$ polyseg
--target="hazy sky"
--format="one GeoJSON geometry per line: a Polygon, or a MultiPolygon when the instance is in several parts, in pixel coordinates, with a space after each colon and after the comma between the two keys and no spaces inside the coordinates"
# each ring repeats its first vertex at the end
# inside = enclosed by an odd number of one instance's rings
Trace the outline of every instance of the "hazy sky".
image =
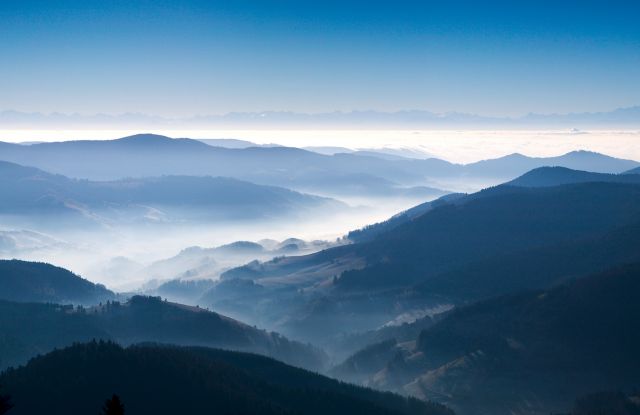
{"type": "Polygon", "coordinates": [[[362,109],[390,110],[423,109],[439,112],[458,111],[494,115],[533,113],[599,111],[640,104],[640,1],[400,1],[266,1],[232,1],[0,0],[0,110],[96,113],[140,112],[165,116],[184,116],[242,111],[283,110],[310,112],[362,109]]]}

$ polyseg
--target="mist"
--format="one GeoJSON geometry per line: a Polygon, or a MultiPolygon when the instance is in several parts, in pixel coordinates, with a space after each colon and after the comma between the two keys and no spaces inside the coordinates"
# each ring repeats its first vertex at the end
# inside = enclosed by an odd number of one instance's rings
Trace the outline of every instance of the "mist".
{"type": "MultiPolygon", "coordinates": [[[[40,217],[36,220],[17,216],[0,215],[0,258],[48,262],[68,269],[94,282],[103,284],[116,291],[135,291],[149,283],[154,277],[144,272],[144,268],[158,261],[172,257],[189,247],[213,248],[239,241],[249,241],[256,242],[266,240],[284,241],[289,238],[298,238],[308,242],[323,241],[327,243],[289,254],[312,252],[336,243],[350,231],[383,220],[418,203],[415,199],[396,198],[382,204],[374,200],[355,199],[338,211],[325,212],[320,209],[280,218],[215,220],[186,220],[190,215],[174,212],[174,220],[141,223],[135,220],[136,212],[121,212],[128,221],[112,223],[81,222],[57,217],[52,218],[40,217]]],[[[206,278],[217,279],[220,272],[256,259],[265,260],[272,258],[268,253],[228,256],[222,264],[212,266],[206,278]]],[[[162,273],[164,280],[170,280],[171,271],[162,273]]],[[[173,276],[177,277],[188,269],[176,270],[173,276]]]]}

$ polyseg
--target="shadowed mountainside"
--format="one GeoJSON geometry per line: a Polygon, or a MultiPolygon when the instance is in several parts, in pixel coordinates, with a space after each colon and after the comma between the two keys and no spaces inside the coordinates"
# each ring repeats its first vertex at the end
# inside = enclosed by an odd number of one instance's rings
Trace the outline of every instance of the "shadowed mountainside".
{"type": "Polygon", "coordinates": [[[617,174],[595,173],[587,171],[574,170],[563,167],[542,167],[533,170],[507,183],[507,185],[525,187],[543,187],[558,186],[568,184],[592,182],[610,182],[640,184],[640,174],[617,174]]]}
{"type": "Polygon", "coordinates": [[[518,293],[488,300],[452,311],[439,322],[421,332],[414,347],[402,349],[393,344],[386,347],[387,351],[364,350],[333,371],[346,378],[358,375],[352,362],[361,360],[359,368],[373,367],[359,376],[367,375],[366,384],[449,403],[463,414],[544,414],[555,411],[567,411],[575,397],[598,390],[626,390],[640,385],[637,351],[640,346],[640,337],[634,328],[640,318],[640,306],[636,298],[640,285],[640,264],[635,264],[613,269],[606,272],[574,280],[543,291],[518,293]],[[378,360],[386,358],[382,365],[378,360]]]}
{"type": "Polygon", "coordinates": [[[0,260],[0,300],[5,300],[21,302],[44,302],[64,304],[81,304],[88,305],[115,299],[115,294],[101,285],[93,283],[80,277],[65,269],[48,264],[15,260],[0,260]]]}
{"type": "Polygon", "coordinates": [[[317,370],[323,368],[325,356],[322,352],[310,346],[291,341],[282,336],[252,327],[208,310],[164,301],[157,297],[135,296],[125,303],[111,302],[88,308],[77,308],[52,304],[20,303],[0,301],[0,367],[25,363],[32,356],[77,342],[99,339],[113,340],[123,344],[142,342],[153,342],[216,347],[253,352],[275,357],[288,363],[317,370]]]}
{"type": "Polygon", "coordinates": [[[248,354],[201,348],[185,348],[162,346],[132,346],[125,349],[111,343],[93,343],[75,345],[32,360],[27,366],[0,375],[0,381],[12,396],[15,403],[14,414],[19,415],[85,413],[97,413],[104,399],[115,392],[120,396],[128,413],[181,414],[215,413],[220,414],[306,414],[310,415],[341,414],[406,415],[452,415],[451,411],[442,406],[349,385],[263,357],[248,354]]]}
{"type": "Polygon", "coordinates": [[[634,233],[640,221],[640,186],[627,183],[597,182],[535,188],[503,185],[460,198],[432,209],[365,242],[333,248],[310,255],[284,258],[264,263],[250,264],[225,273],[221,284],[230,285],[227,281],[237,278],[253,281],[258,290],[223,292],[212,289],[205,299],[220,310],[269,327],[277,322],[279,331],[316,341],[348,330],[365,331],[379,327],[403,313],[444,304],[460,304],[524,289],[542,288],[579,274],[593,272],[638,259],[638,238],[634,233]]]}

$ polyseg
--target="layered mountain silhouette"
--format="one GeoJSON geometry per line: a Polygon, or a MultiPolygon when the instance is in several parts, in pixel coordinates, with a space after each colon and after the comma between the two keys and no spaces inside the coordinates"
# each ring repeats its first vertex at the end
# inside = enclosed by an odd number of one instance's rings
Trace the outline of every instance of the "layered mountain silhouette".
{"type": "Polygon", "coordinates": [[[116,229],[115,224],[156,230],[151,224],[196,224],[214,220],[295,219],[304,212],[321,222],[346,205],[325,196],[429,200],[383,221],[352,232],[334,242],[286,240],[240,241],[212,248],[193,246],[163,260],[136,258],[125,253],[103,267],[112,281],[138,278],[146,283],[137,294],[117,294],[59,267],[16,260],[0,261],[0,368],[27,364],[0,374],[0,382],[16,403],[15,413],[55,412],[66,393],[78,396],[65,413],[98,411],[105,399],[117,392],[131,411],[167,413],[311,413],[451,414],[446,407],[428,403],[434,399],[462,414],[545,414],[571,410],[580,415],[599,405],[598,391],[621,390],[622,395],[606,395],[605,402],[627,408],[639,386],[637,355],[640,337],[634,329],[640,317],[637,298],[640,276],[640,164],[582,150],[544,159],[515,154],[465,165],[383,151],[328,148],[306,150],[276,146],[258,146],[239,140],[202,141],[145,134],[107,141],[83,141],[21,145],[0,143],[0,221],[0,253],[8,257],[21,246],[65,246],[63,241],[20,225],[22,218],[55,223],[62,229],[116,229]],[[419,401],[351,386],[278,363],[269,358],[314,371],[323,371],[342,380],[423,399],[419,401]],[[497,184],[474,193],[446,193],[447,183],[497,184]]]}
{"type": "Polygon", "coordinates": [[[316,341],[341,333],[344,326],[356,331],[374,329],[404,312],[447,304],[461,304],[524,289],[543,288],[581,274],[603,270],[615,265],[640,260],[637,248],[640,243],[637,230],[640,223],[640,186],[621,178],[621,182],[587,182],[548,187],[499,186],[453,200],[362,242],[330,249],[306,256],[280,258],[266,263],[254,263],[226,272],[222,279],[248,279],[265,289],[221,294],[214,290],[202,300],[245,320],[256,321],[268,327],[278,322],[280,331],[316,341]]]}
{"type": "Polygon", "coordinates": [[[298,255],[318,251],[337,244],[324,241],[306,241],[295,238],[289,238],[281,241],[263,240],[258,242],[244,241],[239,241],[212,248],[206,248],[195,246],[184,249],[175,256],[154,262],[146,267],[139,266],[121,273],[123,279],[136,275],[145,276],[150,279],[145,285],[144,292],[153,295],[159,295],[172,300],[189,304],[198,304],[199,300],[206,288],[215,285],[214,281],[226,270],[251,261],[266,260],[285,255],[298,255]]]}
{"type": "Polygon", "coordinates": [[[113,340],[123,344],[150,342],[206,346],[254,352],[274,357],[292,364],[317,370],[323,367],[325,357],[322,352],[310,346],[291,341],[277,334],[257,329],[208,310],[164,301],[157,297],[135,296],[125,302],[111,301],[90,307],[79,307],[50,304],[0,301],[0,368],[22,364],[38,354],[79,342],[95,339],[113,340]]]}
{"type": "Polygon", "coordinates": [[[532,113],[517,117],[491,117],[459,112],[438,113],[422,110],[404,110],[393,112],[386,112],[371,110],[339,111],[311,114],[286,111],[234,112],[221,115],[211,115],[190,117],[181,119],[168,119],[156,116],[136,113],[125,113],[117,115],[97,114],[89,115],[54,113],[49,114],[14,111],[0,111],[0,121],[5,125],[15,128],[39,126],[43,128],[76,126],[85,128],[90,127],[118,126],[130,128],[138,128],[142,125],[156,127],[177,126],[205,128],[246,128],[250,126],[254,128],[359,128],[363,129],[380,128],[444,128],[515,128],[600,128],[639,127],[640,107],[632,106],[609,111],[554,114],[540,114],[532,113]]]}
{"type": "Polygon", "coordinates": [[[65,269],[48,264],[15,260],[0,260],[0,300],[5,300],[21,302],[34,302],[66,304],[80,304],[89,305],[116,299],[116,294],[101,285],[93,283],[65,269]]]}
{"type": "Polygon", "coordinates": [[[462,414],[510,414],[515,413],[542,414],[569,410],[575,397],[602,390],[630,390],[639,386],[637,351],[640,346],[640,335],[633,328],[640,317],[640,307],[636,297],[640,284],[640,264],[624,266],[590,276],[573,280],[546,290],[513,294],[488,300],[452,311],[445,318],[420,333],[415,343],[398,344],[391,341],[363,350],[346,361],[333,372],[346,377],[368,377],[363,383],[449,403],[462,414]]]}
{"type": "Polygon", "coordinates": [[[532,158],[521,155],[513,155],[466,165],[454,164],[436,159],[382,158],[376,155],[340,153],[329,155],[288,147],[263,147],[229,148],[210,146],[200,141],[187,139],[172,139],[159,135],[142,134],[115,140],[103,141],[73,141],[25,145],[0,143],[0,153],[3,160],[31,166],[70,177],[97,180],[115,180],[130,177],[144,177],[168,175],[225,176],[258,183],[326,194],[339,194],[379,196],[396,196],[408,193],[423,197],[431,192],[435,198],[443,192],[434,190],[434,186],[467,182],[471,179],[492,184],[510,180],[536,167],[555,166],[606,173],[618,173],[637,167],[638,162],[616,159],[591,152],[573,152],[562,156],[549,158],[532,158]]]}
{"type": "Polygon", "coordinates": [[[314,415],[337,414],[407,415],[452,415],[451,411],[443,406],[346,384],[263,357],[249,354],[210,349],[144,345],[123,348],[113,343],[93,342],[77,345],[36,358],[24,367],[9,371],[0,376],[0,380],[15,403],[14,413],[18,415],[42,414],[97,413],[105,399],[115,393],[120,397],[128,413],[180,414],[302,414],[314,415]]]}
{"type": "MultiPolygon", "coordinates": [[[[134,221],[157,222],[190,219],[195,220],[218,219],[251,219],[298,214],[307,210],[321,208],[328,209],[340,207],[340,203],[329,199],[303,194],[282,188],[258,185],[234,179],[218,177],[168,176],[110,181],[92,181],[68,178],[64,176],[51,174],[35,168],[26,167],[7,162],[0,162],[0,192],[5,195],[0,202],[0,214],[26,217],[30,215],[40,219],[57,214],[87,222],[134,221]]],[[[128,148],[147,148],[146,140],[139,138],[132,142],[125,141],[118,144],[128,148]]],[[[161,148],[167,144],[152,138],[151,142],[161,148]]],[[[189,147],[194,144],[190,140],[185,144],[177,144],[189,147]]]]}

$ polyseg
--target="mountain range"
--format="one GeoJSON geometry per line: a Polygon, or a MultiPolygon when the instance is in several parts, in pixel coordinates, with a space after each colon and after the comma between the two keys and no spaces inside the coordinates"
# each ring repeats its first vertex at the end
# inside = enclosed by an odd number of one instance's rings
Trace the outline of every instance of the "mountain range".
{"type": "MultiPolygon", "coordinates": [[[[115,258],[109,272],[125,271],[149,282],[135,293],[117,293],[50,264],[0,260],[0,368],[23,365],[0,374],[0,382],[16,401],[15,413],[42,413],[41,401],[49,405],[69,393],[82,394],[68,411],[90,412],[116,391],[133,410],[144,406],[152,392],[166,391],[154,412],[199,413],[215,407],[221,413],[333,413],[450,414],[449,406],[461,415],[538,415],[561,411],[584,415],[602,403],[634,410],[634,390],[640,386],[636,356],[640,339],[634,328],[640,317],[637,298],[640,280],[640,182],[638,163],[580,150],[551,158],[532,158],[517,154],[465,165],[365,151],[325,153],[282,147],[251,147],[242,142],[208,143],[141,134],[117,140],[14,145],[0,142],[0,179],[2,220],[26,216],[42,220],[48,217],[66,227],[70,217],[90,232],[89,224],[163,223],[171,219],[198,224],[213,217],[225,219],[280,218],[290,220],[307,210],[321,226],[331,209],[349,208],[334,200],[298,192],[300,188],[329,189],[335,194],[386,197],[411,194],[422,202],[383,221],[352,231],[334,243],[296,239],[241,241],[210,248],[193,246],[165,259],[143,264],[131,255],[115,258]],[[469,180],[504,182],[477,192],[446,194],[429,184],[469,180]],[[259,354],[350,382],[391,392],[386,394],[341,383],[262,357],[238,352],[259,354]],[[15,164],[29,159],[34,167],[15,164]],[[422,399],[404,399],[392,392],[422,399]]],[[[7,229],[0,232],[0,249],[10,253],[18,246],[65,244],[43,233],[7,229]]]]}
{"type": "Polygon", "coordinates": [[[277,324],[279,331],[312,341],[336,344],[332,339],[348,327],[354,331],[374,329],[404,313],[450,304],[463,304],[520,290],[544,288],[571,277],[640,259],[636,248],[640,242],[637,231],[640,224],[640,187],[621,175],[621,182],[612,182],[609,175],[604,182],[571,183],[550,187],[521,187],[506,184],[452,200],[363,241],[328,249],[311,255],[286,257],[263,263],[252,263],[222,274],[224,290],[211,289],[202,301],[239,318],[269,327],[277,324]],[[258,289],[246,290],[247,284],[237,284],[240,288],[233,290],[232,280],[250,280],[258,289]]]}
{"type": "Polygon", "coordinates": [[[229,177],[258,184],[278,186],[300,191],[329,196],[411,197],[423,200],[443,195],[445,191],[439,189],[455,189],[462,186],[468,187],[469,182],[496,184],[513,179],[536,167],[557,166],[603,173],[619,173],[638,167],[638,162],[618,159],[591,152],[579,151],[552,158],[532,158],[517,154],[464,165],[450,163],[439,159],[413,159],[401,157],[390,159],[369,154],[345,153],[326,155],[295,148],[274,147],[227,148],[210,146],[200,141],[188,139],[172,139],[162,136],[143,134],[114,140],[100,141],[73,141],[24,145],[0,142],[0,156],[2,160],[39,168],[49,172],[74,178],[94,180],[114,180],[171,175],[229,177]]]}
{"type": "Polygon", "coordinates": [[[459,112],[437,113],[421,110],[406,110],[394,112],[364,111],[313,113],[314,114],[283,111],[246,112],[234,112],[221,115],[210,115],[170,119],[161,117],[137,113],[127,113],[115,115],[105,114],[88,115],[55,113],[30,113],[7,110],[0,112],[0,122],[8,128],[20,128],[37,126],[41,129],[59,126],[70,127],[120,127],[139,128],[143,127],[200,128],[243,128],[251,127],[288,128],[408,128],[443,128],[447,127],[488,128],[509,127],[513,128],[556,127],[573,128],[600,127],[621,128],[625,127],[634,128],[639,126],[640,106],[633,106],[610,111],[558,114],[538,114],[532,113],[517,117],[492,117],[459,112]]]}
{"type": "Polygon", "coordinates": [[[61,175],[51,174],[32,167],[27,167],[0,160],[0,192],[5,195],[0,202],[0,214],[26,217],[31,216],[38,220],[55,215],[87,222],[157,222],[182,220],[241,219],[254,219],[286,215],[290,216],[314,209],[336,209],[342,206],[339,202],[324,198],[303,194],[283,188],[253,184],[235,179],[216,177],[172,176],[121,179],[116,181],[92,181],[81,179],[71,179],[61,175]]]}

